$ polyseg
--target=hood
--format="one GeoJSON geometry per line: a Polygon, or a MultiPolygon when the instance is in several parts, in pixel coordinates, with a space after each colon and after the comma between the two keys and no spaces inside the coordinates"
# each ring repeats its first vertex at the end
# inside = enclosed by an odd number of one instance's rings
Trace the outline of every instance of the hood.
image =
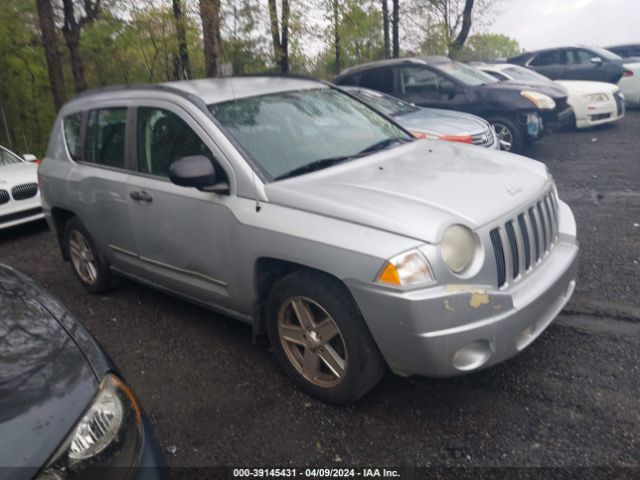
{"type": "Polygon", "coordinates": [[[405,128],[409,130],[416,130],[427,133],[433,133],[439,135],[471,135],[483,133],[489,129],[489,125],[486,121],[479,117],[469,114],[440,109],[426,108],[421,108],[414,112],[396,116],[393,118],[405,128]]]}
{"type": "Polygon", "coordinates": [[[610,93],[612,94],[620,90],[615,84],[602,82],[584,81],[559,80],[554,83],[559,84],[567,89],[570,95],[581,95],[601,93],[610,93]]]}
{"type": "Polygon", "coordinates": [[[461,223],[475,230],[539,196],[548,183],[545,166],[539,162],[508,153],[450,142],[419,140],[319,171],[265,185],[265,191],[270,202],[344,220],[395,233],[430,243],[438,243],[442,230],[450,224],[461,223]]]}
{"type": "Polygon", "coordinates": [[[506,80],[499,82],[483,85],[482,88],[487,89],[504,89],[517,91],[528,90],[535,91],[547,95],[555,100],[559,98],[567,97],[568,94],[565,88],[550,81],[549,82],[541,81],[539,82],[531,81],[506,80]]]}
{"type": "Polygon", "coordinates": [[[23,163],[19,164],[0,166],[0,189],[9,188],[16,185],[27,183],[37,183],[37,177],[38,165],[34,163],[23,163]]]}
{"type": "Polygon", "coordinates": [[[9,479],[32,478],[59,446],[90,403],[97,389],[98,384],[94,372],[73,339],[38,299],[41,292],[25,277],[9,268],[0,265],[0,464],[9,479]]]}

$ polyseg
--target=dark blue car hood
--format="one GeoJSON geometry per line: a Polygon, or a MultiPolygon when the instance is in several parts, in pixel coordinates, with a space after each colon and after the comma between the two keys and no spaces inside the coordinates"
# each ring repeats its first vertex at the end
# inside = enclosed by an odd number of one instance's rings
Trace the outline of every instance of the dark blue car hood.
{"type": "MultiPolygon", "coordinates": [[[[86,331],[58,303],[26,277],[0,264],[0,462],[3,479],[30,479],[37,473],[70,432],[90,403],[97,390],[98,380],[95,367],[90,364],[84,351],[77,344],[89,341],[89,350],[97,348],[86,331]]],[[[98,360],[97,365],[105,365],[98,360]]]]}

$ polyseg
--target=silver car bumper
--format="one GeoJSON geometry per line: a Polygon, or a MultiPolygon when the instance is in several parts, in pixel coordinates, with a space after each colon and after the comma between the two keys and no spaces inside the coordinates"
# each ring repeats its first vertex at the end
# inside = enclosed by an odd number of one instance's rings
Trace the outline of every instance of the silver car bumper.
{"type": "Polygon", "coordinates": [[[436,377],[449,377],[491,366],[510,358],[531,344],[550,324],[568,301],[574,291],[577,268],[578,246],[574,239],[565,236],[549,254],[543,263],[523,281],[507,289],[470,285],[448,285],[402,292],[370,284],[349,282],[348,285],[381,351],[392,371],[403,376],[416,375],[436,377]]]}

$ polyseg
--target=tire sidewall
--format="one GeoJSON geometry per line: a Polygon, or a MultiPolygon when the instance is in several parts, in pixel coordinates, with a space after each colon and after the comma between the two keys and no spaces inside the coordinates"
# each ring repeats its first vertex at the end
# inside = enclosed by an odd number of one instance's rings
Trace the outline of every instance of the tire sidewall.
{"type": "Polygon", "coordinates": [[[491,125],[495,127],[496,124],[499,124],[505,127],[510,131],[512,138],[512,148],[507,152],[514,153],[519,153],[522,151],[525,144],[525,136],[522,130],[517,123],[512,120],[508,118],[502,117],[495,117],[488,120],[491,125]]]}

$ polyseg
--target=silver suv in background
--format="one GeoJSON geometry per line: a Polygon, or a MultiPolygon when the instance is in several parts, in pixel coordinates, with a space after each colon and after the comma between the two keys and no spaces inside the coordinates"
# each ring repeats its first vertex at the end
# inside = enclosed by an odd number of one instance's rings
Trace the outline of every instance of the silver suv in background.
{"type": "Polygon", "coordinates": [[[89,292],[107,292],[116,273],[252,324],[255,334],[267,333],[284,371],[306,392],[331,403],[347,403],[361,397],[379,381],[387,367],[399,375],[453,376],[491,366],[518,353],[540,335],[567,302],[575,287],[578,247],[573,213],[559,198],[552,178],[543,164],[512,154],[455,143],[414,139],[406,130],[356,99],[327,84],[307,78],[245,77],[203,80],[90,92],[64,105],[53,128],[48,153],[39,171],[45,214],[76,277],[89,292]]]}

